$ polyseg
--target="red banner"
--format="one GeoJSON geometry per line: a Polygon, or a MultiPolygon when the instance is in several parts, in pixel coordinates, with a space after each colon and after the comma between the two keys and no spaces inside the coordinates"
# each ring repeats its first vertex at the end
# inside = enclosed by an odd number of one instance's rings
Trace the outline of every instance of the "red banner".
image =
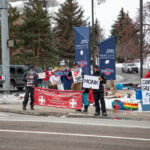
{"type": "Polygon", "coordinates": [[[62,108],[77,109],[81,109],[82,107],[82,91],[69,91],[65,90],[63,91],[59,90],[47,89],[37,88],[37,86],[34,90],[34,104],[37,105],[44,106],[55,107],[62,108]]]}

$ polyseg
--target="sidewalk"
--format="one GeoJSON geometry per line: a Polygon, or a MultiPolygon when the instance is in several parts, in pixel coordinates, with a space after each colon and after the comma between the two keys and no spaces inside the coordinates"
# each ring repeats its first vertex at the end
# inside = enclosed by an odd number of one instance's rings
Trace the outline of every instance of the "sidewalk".
{"type": "Polygon", "coordinates": [[[88,113],[78,112],[76,110],[68,109],[57,108],[41,106],[35,106],[35,110],[30,110],[30,108],[28,104],[27,110],[22,110],[22,102],[21,100],[16,102],[10,102],[10,99],[8,103],[8,101],[4,103],[5,102],[0,101],[0,111],[3,112],[15,113],[27,115],[45,116],[49,116],[64,117],[70,117],[87,118],[98,118],[96,119],[102,118],[122,120],[129,120],[150,121],[150,112],[146,112],[130,111],[121,111],[107,110],[108,117],[96,116],[94,116],[94,111],[95,109],[93,105],[90,106],[89,109],[88,113]]]}

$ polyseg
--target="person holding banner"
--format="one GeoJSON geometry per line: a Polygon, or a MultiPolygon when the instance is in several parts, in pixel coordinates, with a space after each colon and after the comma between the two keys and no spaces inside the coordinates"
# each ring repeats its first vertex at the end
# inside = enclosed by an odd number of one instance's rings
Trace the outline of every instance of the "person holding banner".
{"type": "Polygon", "coordinates": [[[34,87],[37,86],[37,79],[38,77],[35,71],[34,70],[34,66],[32,65],[29,66],[29,71],[26,72],[23,77],[23,81],[25,81],[25,95],[23,103],[23,110],[26,110],[27,102],[28,104],[29,94],[31,99],[30,105],[32,111],[33,109],[34,111],[34,87]]]}
{"type": "Polygon", "coordinates": [[[107,83],[106,82],[106,80],[104,76],[100,71],[98,66],[96,66],[98,65],[94,66],[94,71],[93,75],[95,76],[99,76],[100,83],[99,88],[100,89],[93,89],[93,93],[95,104],[95,115],[100,115],[100,104],[101,103],[102,116],[107,116],[105,103],[104,96],[104,88],[103,84],[107,83]],[[98,102],[100,101],[100,103],[98,102]]]}

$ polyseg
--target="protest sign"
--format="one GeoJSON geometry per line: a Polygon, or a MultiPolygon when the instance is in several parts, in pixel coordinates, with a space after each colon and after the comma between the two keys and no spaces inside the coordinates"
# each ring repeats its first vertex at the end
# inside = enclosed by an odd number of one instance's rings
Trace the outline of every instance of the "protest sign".
{"type": "Polygon", "coordinates": [[[26,79],[27,77],[27,85],[28,87],[32,87],[34,84],[34,78],[35,72],[28,72],[27,75],[26,79]]]}
{"type": "Polygon", "coordinates": [[[52,75],[51,77],[50,75],[49,81],[50,85],[56,85],[61,83],[60,77],[58,76],[52,75]]]}
{"type": "Polygon", "coordinates": [[[141,81],[142,95],[142,99],[143,105],[150,105],[150,79],[142,79],[141,81]]]}
{"type": "Polygon", "coordinates": [[[81,72],[82,74],[82,69],[81,68],[78,68],[70,70],[72,71],[73,82],[76,83],[81,83],[82,81],[82,76],[81,72]]]}
{"type": "Polygon", "coordinates": [[[60,90],[64,90],[64,87],[62,83],[58,83],[60,84],[57,84],[57,89],[60,90]]]}
{"type": "Polygon", "coordinates": [[[86,88],[99,89],[100,81],[99,82],[99,77],[97,76],[92,76],[84,75],[83,83],[83,87],[86,88]]]}
{"type": "Polygon", "coordinates": [[[45,106],[61,108],[76,109],[81,109],[82,107],[82,91],[71,91],[63,90],[65,91],[51,89],[47,89],[37,88],[37,86],[34,90],[34,104],[36,105],[45,106]]]}
{"type": "Polygon", "coordinates": [[[46,73],[44,72],[40,73],[38,73],[38,78],[41,79],[45,79],[46,77],[46,73]]]}

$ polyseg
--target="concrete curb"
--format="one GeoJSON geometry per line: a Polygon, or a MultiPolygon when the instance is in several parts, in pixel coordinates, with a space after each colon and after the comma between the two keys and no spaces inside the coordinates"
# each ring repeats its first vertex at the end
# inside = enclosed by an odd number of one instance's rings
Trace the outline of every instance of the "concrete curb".
{"type": "Polygon", "coordinates": [[[37,112],[33,110],[17,110],[2,108],[0,108],[0,111],[3,112],[11,113],[22,114],[26,115],[41,116],[56,116],[57,117],[64,116],[68,115],[65,113],[51,112],[37,112]]]}
{"type": "Polygon", "coordinates": [[[94,114],[84,113],[71,113],[67,112],[69,113],[60,112],[62,113],[58,112],[43,112],[39,111],[39,112],[32,110],[17,110],[4,108],[0,108],[0,111],[3,112],[11,113],[22,114],[26,115],[41,116],[49,116],[62,117],[62,116],[70,118],[89,118],[102,119],[106,119],[121,120],[129,120],[144,121],[150,121],[150,118],[145,116],[122,116],[118,114],[117,115],[115,114],[116,115],[110,114],[108,112],[108,117],[96,116],[92,115],[94,114]]]}

